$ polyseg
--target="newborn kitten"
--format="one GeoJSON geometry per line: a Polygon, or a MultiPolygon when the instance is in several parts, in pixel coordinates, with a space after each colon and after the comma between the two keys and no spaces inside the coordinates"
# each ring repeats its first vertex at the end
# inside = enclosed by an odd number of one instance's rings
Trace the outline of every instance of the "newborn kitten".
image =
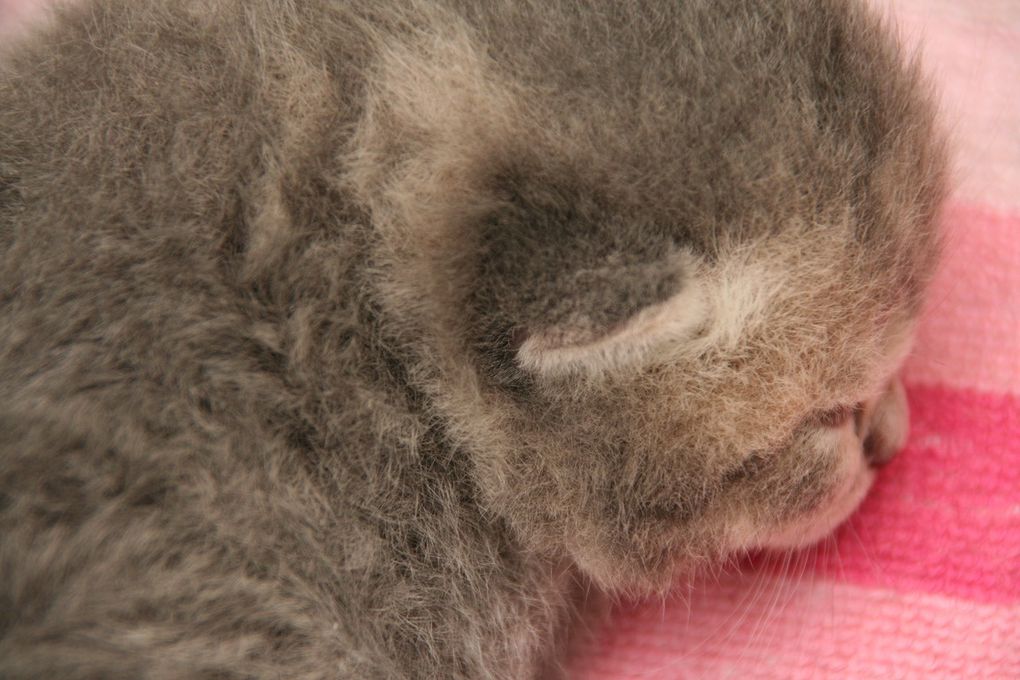
{"type": "Polygon", "coordinates": [[[59,11],[49,26],[6,50],[0,64],[0,671],[3,678],[528,678],[553,671],[577,595],[591,583],[610,591],[663,591],[680,575],[751,548],[795,546],[816,540],[845,518],[905,436],[906,405],[895,377],[936,259],[944,161],[925,86],[873,15],[847,0],[637,0],[578,3],[574,0],[87,0],[59,11]]]}

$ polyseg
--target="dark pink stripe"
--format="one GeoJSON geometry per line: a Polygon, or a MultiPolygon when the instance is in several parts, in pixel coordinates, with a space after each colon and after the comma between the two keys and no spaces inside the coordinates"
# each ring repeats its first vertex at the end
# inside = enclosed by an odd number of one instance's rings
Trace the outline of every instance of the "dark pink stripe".
{"type": "Polygon", "coordinates": [[[999,396],[935,387],[914,387],[908,390],[912,409],[912,433],[907,448],[881,474],[872,493],[851,522],[837,533],[837,550],[817,548],[818,574],[837,580],[898,590],[941,594],[992,603],[1020,602],[1020,397],[999,396]]]}

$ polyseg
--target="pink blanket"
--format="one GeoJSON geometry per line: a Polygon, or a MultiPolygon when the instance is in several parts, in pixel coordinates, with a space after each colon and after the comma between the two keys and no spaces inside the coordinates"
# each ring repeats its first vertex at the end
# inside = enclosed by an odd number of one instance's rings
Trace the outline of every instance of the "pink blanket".
{"type": "MultiPolygon", "coordinates": [[[[925,62],[942,89],[945,117],[958,150],[957,189],[947,216],[949,252],[906,374],[912,408],[912,435],[906,451],[883,471],[875,489],[856,516],[825,545],[785,558],[767,559],[682,588],[668,601],[623,602],[574,656],[573,675],[579,680],[723,678],[800,679],[1020,679],[1020,1],[877,0],[895,17],[909,43],[923,39],[925,62]]],[[[41,0],[0,0],[0,41],[23,11],[41,0]]]]}
{"type": "Polygon", "coordinates": [[[957,148],[956,190],[945,219],[950,239],[947,256],[913,355],[904,371],[912,408],[912,433],[907,449],[886,469],[858,514],[828,543],[785,559],[773,558],[679,590],[669,601],[624,602],[573,658],[575,680],[794,679],[1020,679],[1020,1],[898,0],[884,4],[911,45],[923,41],[923,59],[942,90],[944,116],[957,148]]]}

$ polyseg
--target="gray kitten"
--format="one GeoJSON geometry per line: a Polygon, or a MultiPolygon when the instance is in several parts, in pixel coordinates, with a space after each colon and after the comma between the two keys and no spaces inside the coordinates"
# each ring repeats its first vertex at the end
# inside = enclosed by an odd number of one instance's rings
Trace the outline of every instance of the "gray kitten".
{"type": "Polygon", "coordinates": [[[895,377],[936,260],[945,161],[925,85],[873,15],[847,0],[303,0],[85,0],[3,54],[0,64],[0,672],[3,678],[177,678],[508,679],[553,674],[580,593],[591,583],[607,591],[662,592],[679,576],[751,548],[801,545],[823,536],[852,510],[905,434],[906,404],[895,377]]]}

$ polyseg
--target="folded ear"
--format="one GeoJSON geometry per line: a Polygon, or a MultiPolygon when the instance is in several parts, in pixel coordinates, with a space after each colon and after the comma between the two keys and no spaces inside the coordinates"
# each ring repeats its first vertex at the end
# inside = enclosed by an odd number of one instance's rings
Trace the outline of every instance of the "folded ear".
{"type": "MultiPolygon", "coordinates": [[[[696,280],[679,276],[678,285],[670,296],[660,301],[647,300],[645,305],[626,318],[600,327],[592,324],[590,318],[574,318],[578,323],[564,323],[522,331],[516,357],[518,365],[530,372],[550,376],[578,373],[593,374],[642,365],[695,335],[705,316],[705,303],[696,280]]],[[[616,283],[622,285],[623,281],[617,278],[616,283]]]]}
{"type": "Polygon", "coordinates": [[[679,241],[677,234],[632,214],[624,217],[609,212],[596,202],[547,191],[529,202],[518,197],[487,222],[474,304],[483,328],[478,336],[480,351],[495,359],[495,367],[505,366],[508,359],[528,373],[550,376],[577,373],[598,373],[639,364],[694,334],[704,319],[706,306],[698,281],[698,260],[679,241]]]}

